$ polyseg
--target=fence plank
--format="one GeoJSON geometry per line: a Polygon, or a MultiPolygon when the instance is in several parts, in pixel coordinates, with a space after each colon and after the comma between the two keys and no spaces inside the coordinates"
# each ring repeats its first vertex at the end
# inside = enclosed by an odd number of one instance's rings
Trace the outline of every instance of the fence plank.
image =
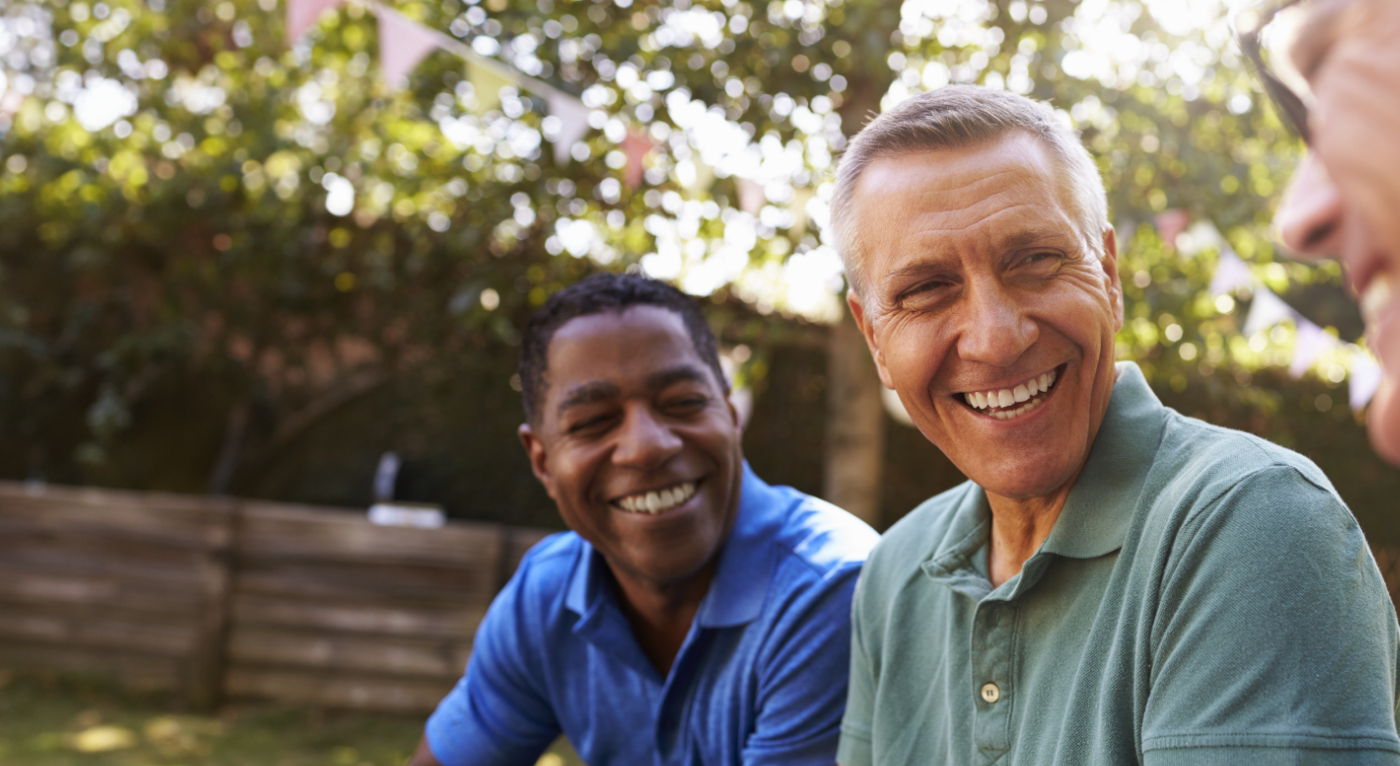
{"type": "Polygon", "coordinates": [[[194,648],[196,633],[190,615],[173,615],[165,619],[153,619],[149,614],[128,614],[115,605],[101,611],[42,605],[24,605],[9,608],[0,622],[0,638],[24,641],[46,642],[95,650],[126,650],[184,660],[194,648]]]}
{"type": "Polygon", "coordinates": [[[186,577],[176,582],[166,580],[155,581],[143,578],[116,578],[81,572],[42,570],[37,571],[7,563],[0,564],[0,602],[15,604],[37,604],[64,605],[97,609],[117,605],[126,610],[162,614],[193,614],[201,607],[201,594],[191,588],[186,577]]]}
{"type": "Polygon", "coordinates": [[[321,673],[271,669],[233,668],[227,676],[227,689],[230,696],[270,699],[285,703],[344,708],[353,708],[404,713],[423,713],[431,711],[453,686],[453,682],[346,675],[341,673],[321,673]]]}
{"type": "Polygon", "coordinates": [[[328,601],[384,600],[406,605],[442,608],[471,602],[486,603],[495,595],[494,574],[476,569],[402,564],[392,565],[266,561],[250,556],[240,561],[236,588],[239,593],[328,601]]]}
{"type": "Polygon", "coordinates": [[[200,549],[209,549],[227,545],[226,526],[220,522],[235,508],[232,501],[155,493],[144,493],[45,486],[38,487],[12,482],[0,482],[0,532],[7,533],[22,529],[34,529],[71,536],[87,535],[200,549]]]}
{"type": "Polygon", "coordinates": [[[483,606],[467,605],[451,610],[425,610],[365,605],[335,606],[306,601],[269,598],[239,594],[233,597],[232,619],[236,630],[246,626],[305,628],[395,636],[443,639],[454,639],[472,636],[486,610],[483,606]]]}
{"type": "Polygon", "coordinates": [[[28,669],[41,668],[63,672],[103,675],[117,680],[137,690],[176,690],[179,686],[184,664],[173,658],[111,651],[95,652],[85,647],[56,644],[48,641],[36,642],[0,638],[0,667],[24,668],[28,669]]]}
{"type": "Polygon", "coordinates": [[[309,507],[258,503],[245,506],[240,534],[240,551],[255,551],[259,557],[370,563],[434,565],[452,567],[480,568],[493,572],[497,569],[501,553],[500,526],[459,522],[434,530],[379,526],[370,523],[363,513],[335,513],[309,507]]]}
{"type": "Polygon", "coordinates": [[[245,628],[234,633],[229,645],[230,667],[273,665],[311,670],[381,673],[432,678],[451,682],[461,675],[471,651],[470,635],[453,641],[353,636],[335,632],[313,632],[263,628],[245,628]]]}

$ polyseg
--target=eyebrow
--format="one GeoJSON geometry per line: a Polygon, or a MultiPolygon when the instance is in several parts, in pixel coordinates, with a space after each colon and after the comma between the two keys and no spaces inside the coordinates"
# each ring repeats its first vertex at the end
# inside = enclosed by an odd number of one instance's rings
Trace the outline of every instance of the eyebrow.
{"type": "Polygon", "coordinates": [[[690,364],[683,364],[656,371],[649,375],[647,380],[648,386],[651,390],[660,390],[676,383],[685,382],[708,383],[707,370],[690,364]]]}
{"type": "MultiPolygon", "coordinates": [[[[592,404],[617,398],[621,393],[620,387],[608,381],[589,381],[571,387],[565,394],[555,410],[561,418],[568,409],[578,406],[592,404]]],[[[657,391],[679,382],[709,383],[707,370],[690,364],[684,364],[656,371],[648,375],[646,381],[647,388],[652,391],[657,391]]]]}
{"type": "MultiPolygon", "coordinates": [[[[1040,243],[1064,243],[1072,238],[1059,228],[1051,227],[1042,227],[1022,230],[998,239],[995,244],[995,250],[1000,251],[1014,250],[1040,243]]],[[[881,275],[882,281],[901,278],[911,275],[918,275],[945,268],[942,264],[923,261],[914,263],[888,271],[881,275]]]]}
{"type": "Polygon", "coordinates": [[[615,398],[620,394],[620,388],[615,384],[604,381],[591,381],[574,386],[567,391],[555,410],[561,418],[569,408],[599,402],[615,398]]]}
{"type": "Polygon", "coordinates": [[[1007,236],[998,241],[998,249],[1003,250],[1017,249],[1043,242],[1060,242],[1069,238],[1064,232],[1056,228],[1038,228],[1025,230],[1007,236]]]}

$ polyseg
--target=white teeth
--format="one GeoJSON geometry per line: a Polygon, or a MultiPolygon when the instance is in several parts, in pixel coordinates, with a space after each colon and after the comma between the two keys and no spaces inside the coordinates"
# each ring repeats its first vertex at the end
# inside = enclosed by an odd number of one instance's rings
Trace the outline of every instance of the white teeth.
{"type": "Polygon", "coordinates": [[[1014,418],[1038,406],[1044,400],[1031,400],[1013,410],[1007,410],[1003,409],[990,412],[990,415],[1000,420],[1005,420],[1014,418]]]}
{"type": "Polygon", "coordinates": [[[981,392],[967,392],[964,396],[966,403],[977,409],[999,408],[990,414],[1002,420],[1021,414],[1040,403],[1035,397],[1047,392],[1056,380],[1055,370],[1051,370],[1012,388],[981,392]],[[1024,404],[1023,408],[1009,409],[1017,404],[1024,404]]]}
{"type": "Polygon", "coordinates": [[[695,493],[697,485],[693,482],[685,482],[673,487],[645,493],[626,496],[616,501],[616,505],[626,512],[654,514],[668,511],[690,499],[695,493]]]}
{"type": "Polygon", "coordinates": [[[1381,311],[1389,302],[1393,296],[1394,288],[1393,280],[1389,272],[1378,275],[1371,280],[1366,289],[1360,297],[1359,301],[1363,316],[1368,325],[1372,325],[1379,319],[1381,311]]]}

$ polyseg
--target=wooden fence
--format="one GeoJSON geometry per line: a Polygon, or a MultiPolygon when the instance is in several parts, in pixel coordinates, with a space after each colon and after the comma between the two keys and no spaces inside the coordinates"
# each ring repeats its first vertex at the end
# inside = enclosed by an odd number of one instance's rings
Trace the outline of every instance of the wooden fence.
{"type": "Polygon", "coordinates": [[[430,710],[460,675],[471,649],[471,638],[490,601],[528,548],[548,532],[489,524],[454,522],[435,530],[370,525],[363,512],[203,497],[0,483],[0,667],[46,668],[111,675],[135,688],[174,691],[195,707],[207,708],[229,696],[328,706],[414,712],[430,710]]]}
{"type": "MultiPolygon", "coordinates": [[[[540,530],[457,522],[435,530],[373,526],[360,511],[188,496],[0,483],[0,666],[102,673],[141,689],[174,691],[195,707],[208,708],[227,697],[266,699],[294,703],[420,713],[430,710],[460,675],[471,649],[471,638],[491,598],[505,582],[528,547],[548,533],[540,530]]],[[[1376,548],[1375,554],[1394,597],[1400,585],[1400,548],[1376,548]]]]}

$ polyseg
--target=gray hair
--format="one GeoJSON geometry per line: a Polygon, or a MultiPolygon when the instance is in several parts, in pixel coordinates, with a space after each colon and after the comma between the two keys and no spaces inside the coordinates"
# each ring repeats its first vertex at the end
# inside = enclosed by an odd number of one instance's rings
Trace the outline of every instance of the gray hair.
{"type": "Polygon", "coordinates": [[[861,238],[854,228],[853,212],[855,191],[864,169],[876,160],[927,150],[971,146],[1019,129],[1043,141],[1065,174],[1081,236],[1096,256],[1102,257],[1102,232],[1109,226],[1105,188],[1096,165],[1073,131],[1061,122],[1048,105],[1010,92],[978,86],[956,85],[914,95],[870,122],[853,140],[839,163],[830,217],[832,232],[852,290],[861,295],[863,276],[859,270],[864,259],[861,238]]]}

